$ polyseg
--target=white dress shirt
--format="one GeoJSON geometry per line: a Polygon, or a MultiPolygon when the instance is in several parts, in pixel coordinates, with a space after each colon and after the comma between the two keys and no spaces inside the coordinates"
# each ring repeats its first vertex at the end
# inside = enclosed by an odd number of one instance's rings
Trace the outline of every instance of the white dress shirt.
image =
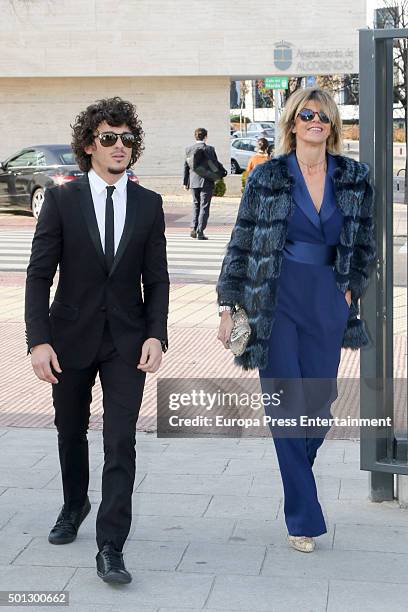
{"type": "MultiPolygon", "coordinates": [[[[103,179],[92,169],[88,173],[89,182],[99,231],[103,250],[105,250],[105,215],[107,191],[106,188],[109,184],[103,179]]],[[[126,171],[116,183],[114,183],[115,189],[112,196],[114,212],[114,252],[116,253],[123,231],[125,222],[127,199],[127,187],[128,177],[126,171]]]]}

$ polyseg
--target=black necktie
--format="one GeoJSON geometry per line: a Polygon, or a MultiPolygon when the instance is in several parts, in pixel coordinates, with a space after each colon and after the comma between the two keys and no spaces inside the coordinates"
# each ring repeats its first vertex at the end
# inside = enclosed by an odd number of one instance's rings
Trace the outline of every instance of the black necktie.
{"type": "Polygon", "coordinates": [[[105,258],[108,271],[110,271],[112,267],[114,258],[114,214],[112,194],[115,189],[115,186],[106,186],[107,192],[105,215],[105,258]]]}

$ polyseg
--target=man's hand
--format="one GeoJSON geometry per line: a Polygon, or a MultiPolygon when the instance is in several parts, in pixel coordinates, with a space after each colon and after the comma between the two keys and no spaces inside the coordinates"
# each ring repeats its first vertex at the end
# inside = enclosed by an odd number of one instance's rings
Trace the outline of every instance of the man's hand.
{"type": "Polygon", "coordinates": [[[151,373],[155,373],[159,368],[161,364],[162,358],[162,349],[160,340],[153,338],[149,338],[143,343],[140,361],[137,368],[145,372],[151,373]]]}
{"type": "Polygon", "coordinates": [[[59,364],[57,356],[55,352],[50,344],[41,344],[36,346],[32,349],[31,356],[31,364],[36,375],[40,380],[54,384],[58,384],[58,379],[52,374],[51,365],[56,372],[61,373],[62,371],[59,364]]]}
{"type": "Polygon", "coordinates": [[[351,305],[351,291],[349,290],[347,290],[345,294],[345,298],[349,306],[351,305]]]}

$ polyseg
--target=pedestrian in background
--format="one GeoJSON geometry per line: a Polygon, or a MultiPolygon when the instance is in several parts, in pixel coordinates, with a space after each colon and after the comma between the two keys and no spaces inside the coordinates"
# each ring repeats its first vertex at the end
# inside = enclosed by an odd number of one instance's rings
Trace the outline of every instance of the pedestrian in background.
{"type": "Polygon", "coordinates": [[[190,237],[202,240],[208,240],[204,233],[208,222],[211,200],[213,194],[215,181],[201,176],[194,171],[192,161],[198,149],[205,149],[205,154],[211,159],[218,161],[214,147],[207,145],[208,131],[204,128],[197,128],[194,133],[195,137],[195,143],[187,147],[185,152],[184,173],[183,183],[185,191],[191,189],[193,197],[193,206],[190,237]]]}
{"type": "Polygon", "coordinates": [[[265,138],[262,137],[257,140],[257,144],[256,148],[257,152],[251,157],[248,163],[246,171],[248,176],[254,168],[258,165],[263,163],[269,159],[269,155],[268,151],[269,147],[269,141],[265,138]]]}

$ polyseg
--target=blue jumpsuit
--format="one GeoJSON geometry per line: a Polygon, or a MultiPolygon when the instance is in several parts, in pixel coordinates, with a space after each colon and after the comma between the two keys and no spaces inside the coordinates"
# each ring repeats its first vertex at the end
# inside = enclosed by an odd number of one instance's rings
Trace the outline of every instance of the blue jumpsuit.
{"type": "MultiPolygon", "coordinates": [[[[331,177],[337,164],[334,156],[327,155],[327,171],[322,205],[319,214],[315,208],[293,151],[288,157],[288,169],[296,181],[291,193],[296,207],[289,221],[287,237],[283,253],[281,271],[277,285],[277,298],[274,321],[269,341],[268,367],[259,371],[262,390],[268,393],[276,391],[276,379],[293,379],[300,382],[301,387],[294,385],[283,404],[283,410],[289,416],[303,414],[331,417],[330,405],[337,396],[336,380],[340,358],[342,341],[349,313],[349,307],[344,295],[336,285],[333,267],[336,247],[343,224],[343,216],[336,205],[331,177]],[[315,381],[315,386],[307,391],[305,385],[315,378],[333,381],[327,387],[324,380],[315,381]]],[[[320,429],[318,435],[303,427],[300,434],[276,434],[271,425],[284,491],[284,512],[288,533],[292,535],[317,536],[327,531],[318,496],[312,468],[317,451],[330,427],[320,429]]]]}

